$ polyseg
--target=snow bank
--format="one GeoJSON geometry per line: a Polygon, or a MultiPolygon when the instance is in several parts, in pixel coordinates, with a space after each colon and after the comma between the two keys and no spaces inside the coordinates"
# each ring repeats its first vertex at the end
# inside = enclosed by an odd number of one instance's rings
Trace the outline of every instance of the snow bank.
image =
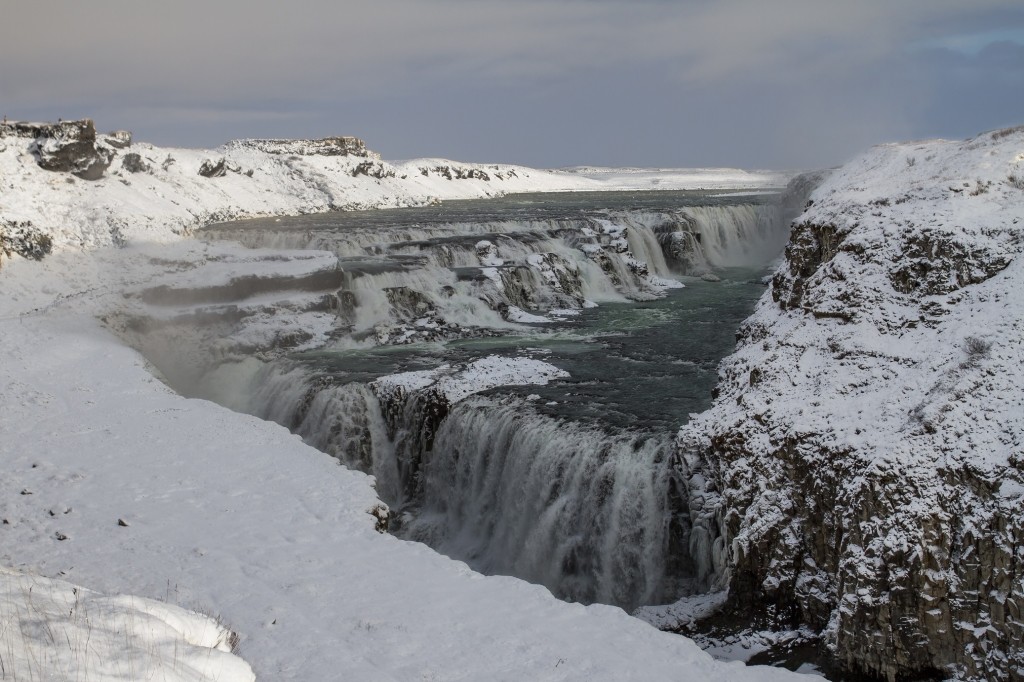
{"type": "Polygon", "coordinates": [[[159,679],[168,682],[254,682],[255,678],[250,666],[230,652],[235,635],[211,617],[158,601],[128,596],[108,597],[64,581],[38,577],[0,567],[0,649],[3,653],[3,678],[30,680],[45,679],[85,679],[97,682],[159,679]]]}
{"type": "Polygon", "coordinates": [[[567,372],[543,361],[524,357],[508,357],[491,355],[458,367],[445,364],[433,370],[413,371],[385,376],[377,379],[371,385],[377,394],[386,395],[397,391],[407,393],[433,387],[451,405],[464,399],[470,395],[501,386],[546,385],[552,379],[570,377],[567,372]]]}

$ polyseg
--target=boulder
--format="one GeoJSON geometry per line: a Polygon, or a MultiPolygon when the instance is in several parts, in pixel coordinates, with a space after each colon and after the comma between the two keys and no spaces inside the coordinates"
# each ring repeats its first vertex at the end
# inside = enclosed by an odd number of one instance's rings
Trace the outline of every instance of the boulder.
{"type": "Polygon", "coordinates": [[[124,155],[122,158],[122,168],[126,171],[132,173],[148,173],[152,171],[152,167],[144,161],[140,154],[132,152],[124,155]]]}
{"type": "Polygon", "coordinates": [[[198,174],[208,178],[223,177],[228,171],[235,172],[240,172],[240,167],[232,162],[223,157],[216,160],[204,160],[199,169],[198,174]]]}

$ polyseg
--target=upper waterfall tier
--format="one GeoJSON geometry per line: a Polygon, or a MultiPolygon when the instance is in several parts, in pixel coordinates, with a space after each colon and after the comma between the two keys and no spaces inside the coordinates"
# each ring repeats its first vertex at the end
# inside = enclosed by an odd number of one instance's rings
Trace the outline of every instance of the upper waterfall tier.
{"type": "Polygon", "coordinates": [[[232,240],[251,248],[325,250],[337,256],[339,329],[356,345],[407,343],[479,335],[487,330],[506,330],[522,323],[551,322],[551,315],[612,301],[651,300],[675,285],[678,275],[709,275],[717,268],[763,264],[780,252],[787,232],[773,197],[720,197],[704,194],[667,192],[640,200],[614,193],[579,195],[532,195],[386,212],[349,212],[216,225],[202,232],[207,239],[232,240]]]}

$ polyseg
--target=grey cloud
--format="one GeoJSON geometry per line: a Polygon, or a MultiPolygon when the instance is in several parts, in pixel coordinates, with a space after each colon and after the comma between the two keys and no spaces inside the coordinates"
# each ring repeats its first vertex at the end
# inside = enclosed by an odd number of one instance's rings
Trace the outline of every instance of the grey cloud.
{"type": "MultiPolygon", "coordinates": [[[[731,0],[726,2],[637,0],[383,0],[339,3],[325,0],[144,3],[119,0],[67,3],[54,0],[8,1],[0,34],[0,93],[9,116],[95,116],[102,127],[132,127],[141,137],[164,143],[212,144],[231,136],[351,133],[377,138],[376,145],[393,157],[429,153],[554,165],[577,163],[717,163],[760,165],[835,163],[864,143],[932,131],[943,122],[982,125],[1018,100],[975,88],[974,113],[962,104],[940,114],[930,103],[949,100],[944,70],[969,68],[937,56],[931,62],[912,47],[970,32],[1024,24],[1018,0],[861,0],[854,2],[731,0]]],[[[997,84],[1021,70],[1010,55],[998,74],[974,71],[977,82],[997,84]]]]}

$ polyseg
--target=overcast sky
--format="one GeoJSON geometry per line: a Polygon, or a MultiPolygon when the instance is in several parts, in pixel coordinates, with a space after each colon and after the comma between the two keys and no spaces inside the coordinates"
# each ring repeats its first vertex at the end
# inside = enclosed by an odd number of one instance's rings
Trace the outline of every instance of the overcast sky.
{"type": "Polygon", "coordinates": [[[734,166],[752,168],[806,168],[837,164],[875,142],[936,136],[958,138],[993,128],[1024,123],[1024,1],[1012,0],[295,0],[89,0],[3,0],[0,28],[0,108],[10,119],[94,118],[101,129],[130,128],[138,139],[164,145],[215,146],[234,137],[314,137],[355,134],[389,159],[438,156],[470,161],[504,161],[544,167],[584,164],[655,166],[734,166]]]}

